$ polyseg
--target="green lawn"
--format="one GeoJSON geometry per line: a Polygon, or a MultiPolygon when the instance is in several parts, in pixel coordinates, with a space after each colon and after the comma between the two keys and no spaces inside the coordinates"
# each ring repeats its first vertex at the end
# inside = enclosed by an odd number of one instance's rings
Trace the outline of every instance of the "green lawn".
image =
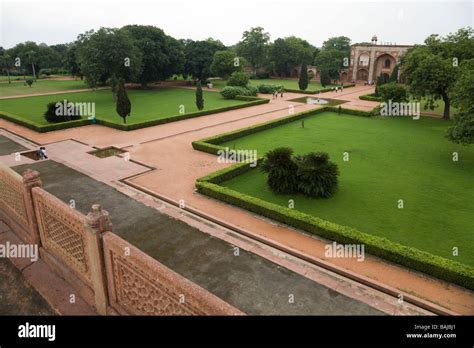
{"type": "MultiPolygon", "coordinates": [[[[257,86],[263,84],[268,84],[283,85],[287,89],[295,89],[299,90],[298,81],[297,79],[252,79],[248,81],[252,85],[257,86]]],[[[323,89],[322,85],[318,82],[314,81],[311,81],[308,86],[307,91],[317,91],[323,89]]],[[[212,81],[215,88],[224,88],[226,85],[226,81],[218,79],[212,81]]],[[[330,85],[325,87],[327,88],[333,86],[330,85]]]]}
{"type": "Polygon", "coordinates": [[[288,200],[293,199],[297,210],[340,224],[356,228],[363,232],[387,238],[393,241],[474,266],[474,235],[473,231],[474,189],[474,148],[449,143],[443,136],[450,123],[442,120],[423,118],[416,120],[409,118],[367,118],[326,112],[305,119],[303,129],[299,121],[249,135],[221,145],[241,149],[257,149],[259,157],[271,149],[281,146],[290,146],[299,154],[315,151],[326,151],[340,168],[340,187],[338,193],[330,199],[309,199],[302,196],[275,195],[266,186],[266,175],[256,169],[241,175],[221,184],[234,190],[288,207],[288,200]],[[453,162],[451,154],[455,151],[459,153],[459,162],[453,162]],[[452,257],[452,247],[459,247],[459,257],[452,257]],[[404,209],[398,209],[397,205],[399,198],[404,200],[404,209]],[[343,161],[343,152],[348,152],[350,156],[348,163],[343,161]]]}
{"type": "MultiPolygon", "coordinates": [[[[29,120],[39,125],[48,125],[43,116],[47,103],[66,99],[71,102],[95,102],[96,118],[116,123],[124,123],[117,113],[110,89],[95,91],[65,94],[21,98],[0,100],[0,111],[4,111],[15,116],[20,119],[25,120],[29,120]]],[[[195,102],[195,91],[190,89],[176,88],[163,88],[165,89],[145,90],[129,90],[128,93],[132,106],[131,116],[127,118],[127,124],[132,124],[155,119],[161,119],[180,114],[179,105],[184,105],[186,114],[198,111],[195,102]]],[[[204,91],[205,106],[204,110],[214,109],[233,105],[244,104],[248,102],[237,100],[226,100],[217,92],[204,91]]]]}
{"type": "Polygon", "coordinates": [[[13,96],[19,96],[28,94],[43,93],[62,91],[70,90],[83,89],[88,89],[84,81],[78,80],[36,80],[38,81],[33,83],[32,88],[24,84],[24,81],[14,81],[10,84],[6,83],[0,83],[0,97],[13,96]]]}

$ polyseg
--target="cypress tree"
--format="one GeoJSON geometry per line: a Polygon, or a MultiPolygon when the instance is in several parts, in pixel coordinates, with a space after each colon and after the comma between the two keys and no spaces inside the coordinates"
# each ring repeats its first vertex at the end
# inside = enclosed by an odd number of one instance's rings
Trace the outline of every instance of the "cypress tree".
{"type": "Polygon", "coordinates": [[[204,107],[203,91],[202,90],[201,82],[200,81],[197,83],[196,96],[196,105],[198,109],[198,110],[202,110],[204,107]]]}
{"type": "Polygon", "coordinates": [[[399,66],[397,63],[394,68],[389,78],[388,82],[393,82],[398,83],[398,78],[399,66]]]}
{"type": "Polygon", "coordinates": [[[301,70],[298,83],[300,90],[306,90],[308,86],[308,77],[307,66],[304,62],[301,67],[301,70]]]}
{"type": "Polygon", "coordinates": [[[126,123],[126,117],[130,115],[131,111],[131,103],[128,97],[124,84],[124,80],[122,79],[118,82],[117,90],[116,94],[117,92],[116,110],[119,115],[119,116],[123,118],[124,123],[126,123]]]}

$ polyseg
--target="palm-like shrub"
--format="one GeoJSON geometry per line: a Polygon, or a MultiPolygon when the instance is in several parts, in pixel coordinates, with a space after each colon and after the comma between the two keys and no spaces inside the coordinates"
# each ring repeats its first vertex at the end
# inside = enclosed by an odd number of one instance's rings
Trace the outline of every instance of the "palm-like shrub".
{"type": "Polygon", "coordinates": [[[298,168],[297,173],[298,191],[306,196],[317,198],[321,197],[326,198],[330,197],[337,191],[338,183],[337,177],[339,173],[337,165],[329,160],[328,154],[323,152],[314,152],[301,156],[294,157],[298,168]]]}
{"type": "Polygon", "coordinates": [[[279,194],[289,194],[297,192],[297,183],[296,178],[297,166],[292,157],[293,150],[291,148],[281,147],[267,152],[261,164],[261,168],[263,171],[268,173],[268,178],[267,182],[272,192],[279,194]]]}

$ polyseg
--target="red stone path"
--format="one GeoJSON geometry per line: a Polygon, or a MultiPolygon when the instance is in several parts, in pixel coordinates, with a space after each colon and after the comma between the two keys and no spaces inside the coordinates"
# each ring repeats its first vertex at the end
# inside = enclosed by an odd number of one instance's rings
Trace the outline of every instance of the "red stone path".
{"type": "MultiPolygon", "coordinates": [[[[129,180],[134,184],[139,185],[156,194],[166,196],[176,201],[184,200],[186,205],[210,215],[217,216],[222,220],[311,256],[316,259],[324,259],[324,247],[327,242],[255,215],[246,211],[208,198],[194,192],[194,185],[196,178],[210,173],[227,165],[218,164],[215,156],[192,150],[192,141],[288,115],[288,105],[295,105],[295,112],[311,109],[316,106],[292,103],[286,100],[303,96],[300,94],[286,93],[284,99],[272,100],[267,104],[182,121],[133,131],[127,133],[97,125],[40,134],[4,120],[0,120],[0,126],[41,144],[49,143],[73,138],[87,144],[102,147],[110,146],[127,147],[132,159],[153,167],[158,168],[129,180]]],[[[329,259],[325,261],[405,292],[427,300],[461,314],[474,314],[474,293],[465,289],[407,269],[372,256],[367,256],[364,263],[345,259],[329,259]]],[[[373,93],[373,87],[358,86],[351,88],[347,88],[341,93],[330,92],[324,94],[324,98],[335,98],[349,101],[342,106],[363,110],[371,109],[379,103],[358,100],[359,95],[373,93]]],[[[76,165],[73,154],[68,160],[71,164],[76,165]]]]}

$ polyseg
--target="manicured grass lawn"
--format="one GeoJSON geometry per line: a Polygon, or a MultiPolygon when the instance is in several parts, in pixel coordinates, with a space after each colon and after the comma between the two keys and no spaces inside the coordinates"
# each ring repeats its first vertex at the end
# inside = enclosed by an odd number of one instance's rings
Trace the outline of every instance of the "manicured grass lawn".
{"type": "MultiPolygon", "coordinates": [[[[288,89],[295,89],[299,90],[298,81],[297,79],[252,79],[248,81],[252,85],[257,86],[263,84],[269,84],[282,85],[288,89]]],[[[311,81],[308,86],[307,91],[315,91],[323,89],[322,85],[318,82],[314,81],[311,81]]],[[[215,88],[224,88],[226,85],[226,81],[222,80],[211,80],[215,88]]],[[[327,88],[333,86],[330,85],[325,87],[327,88]]]]}
{"type": "Polygon", "coordinates": [[[257,168],[221,184],[237,191],[288,207],[288,200],[293,199],[297,210],[343,225],[353,227],[363,232],[387,238],[393,241],[463,263],[474,265],[474,236],[473,232],[474,190],[474,148],[453,144],[444,138],[445,130],[451,124],[442,120],[423,118],[416,120],[409,118],[367,118],[326,112],[305,119],[304,126],[298,121],[237,139],[221,145],[241,149],[257,149],[259,157],[267,151],[280,146],[291,146],[298,155],[314,151],[324,151],[329,153],[331,159],[338,164],[340,171],[338,194],[329,199],[309,199],[302,196],[274,195],[266,185],[266,175],[257,168]],[[453,162],[451,154],[455,151],[459,153],[459,162],[453,162]],[[452,256],[452,247],[459,247],[459,257],[452,256]],[[404,200],[404,208],[399,210],[397,206],[399,198],[404,200]],[[349,161],[343,161],[343,152],[349,152],[349,161]]]}
{"type": "Polygon", "coordinates": [[[0,83],[0,97],[23,95],[40,93],[44,93],[62,91],[68,90],[87,89],[87,87],[84,81],[78,80],[36,80],[38,81],[33,83],[32,88],[24,84],[24,81],[14,81],[10,84],[6,83],[0,83]]]}
{"type": "MultiPolygon", "coordinates": [[[[48,125],[43,116],[47,103],[66,99],[71,102],[95,102],[96,118],[122,124],[123,120],[117,115],[115,104],[112,98],[112,94],[110,90],[95,91],[65,94],[32,97],[13,99],[0,100],[0,111],[4,111],[15,116],[20,119],[32,121],[39,125],[48,125]]],[[[145,90],[129,90],[128,93],[132,106],[131,116],[127,118],[127,124],[132,124],[155,119],[161,119],[180,114],[179,109],[180,105],[184,105],[186,114],[198,111],[195,102],[195,91],[190,89],[176,88],[163,88],[165,89],[145,90]]],[[[226,100],[217,92],[204,91],[205,106],[204,110],[214,109],[232,105],[245,104],[245,101],[235,100],[226,100]]]]}
{"type": "MultiPolygon", "coordinates": [[[[426,103],[426,99],[422,99],[421,102],[421,113],[436,114],[442,116],[444,112],[444,102],[445,101],[441,100],[436,101],[434,110],[425,107],[426,103]]],[[[450,113],[451,117],[452,118],[457,109],[455,108],[451,105],[450,109],[450,113]]],[[[412,99],[411,101],[416,101],[412,99]]]]}

